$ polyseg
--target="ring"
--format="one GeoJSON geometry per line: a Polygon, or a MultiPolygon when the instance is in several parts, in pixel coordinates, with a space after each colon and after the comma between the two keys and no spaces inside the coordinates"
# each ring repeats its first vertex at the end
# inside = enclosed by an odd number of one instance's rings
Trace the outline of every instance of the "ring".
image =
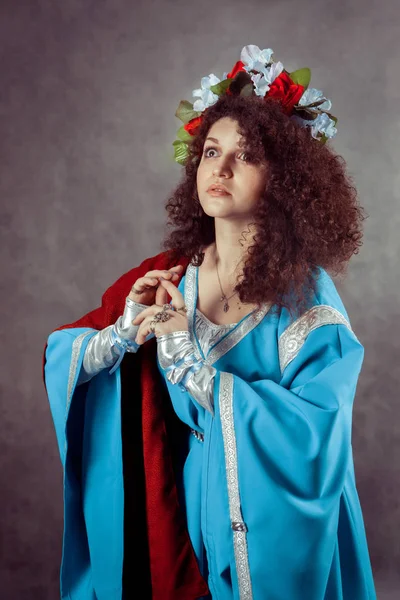
{"type": "Polygon", "coordinates": [[[183,310],[186,314],[188,311],[188,310],[185,304],[181,307],[176,308],[176,312],[177,311],[183,310]]]}
{"type": "Polygon", "coordinates": [[[134,284],[131,289],[131,291],[138,295],[143,294],[145,290],[141,291],[136,290],[134,286],[134,284]]]}
{"type": "Polygon", "coordinates": [[[150,328],[149,326],[151,332],[155,333],[155,325],[159,322],[165,322],[170,319],[171,319],[171,315],[166,312],[169,310],[173,310],[173,306],[172,308],[170,304],[164,304],[161,311],[157,312],[153,319],[150,322],[150,328]]]}
{"type": "Polygon", "coordinates": [[[170,310],[174,311],[175,310],[173,306],[170,304],[167,303],[163,305],[163,308],[162,306],[163,311],[170,310]]]}
{"type": "Polygon", "coordinates": [[[167,316],[167,318],[165,318],[153,319],[150,323],[149,329],[154,333],[155,333],[155,328],[156,324],[160,322],[164,322],[170,319],[171,317],[167,315],[165,314],[167,313],[157,313],[159,314],[163,314],[167,316]]]}

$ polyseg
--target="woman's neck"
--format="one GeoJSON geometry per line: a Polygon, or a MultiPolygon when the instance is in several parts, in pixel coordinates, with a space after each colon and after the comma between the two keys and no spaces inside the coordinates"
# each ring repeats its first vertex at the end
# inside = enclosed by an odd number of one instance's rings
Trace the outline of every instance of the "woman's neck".
{"type": "Polygon", "coordinates": [[[232,252],[227,252],[224,256],[219,255],[215,242],[213,242],[204,249],[205,255],[205,261],[207,261],[207,268],[217,270],[219,276],[222,282],[226,282],[234,287],[236,285],[237,279],[243,272],[244,262],[247,254],[241,247],[241,255],[239,254],[234,261],[232,257],[232,252]]]}

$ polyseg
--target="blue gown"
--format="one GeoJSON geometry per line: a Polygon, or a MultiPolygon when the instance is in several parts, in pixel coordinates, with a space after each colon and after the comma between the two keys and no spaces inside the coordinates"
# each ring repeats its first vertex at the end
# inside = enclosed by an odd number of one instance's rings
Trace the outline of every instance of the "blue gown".
{"type": "MultiPolygon", "coordinates": [[[[157,362],[177,416],[188,425],[188,449],[178,481],[182,506],[186,516],[189,535],[202,573],[215,600],[377,600],[362,513],[356,487],[351,441],[353,403],[365,350],[353,332],[346,311],[330,276],[322,268],[312,307],[292,323],[285,309],[275,315],[267,305],[245,317],[204,354],[195,328],[199,270],[190,263],[178,286],[185,299],[190,335],[198,355],[218,371],[213,381],[213,407],[195,400],[179,385],[172,385],[157,362]]],[[[83,452],[83,481],[81,490],[65,468],[64,483],[65,522],[61,587],[69,590],[70,600],[112,600],[120,598],[123,554],[123,488],[120,425],[120,367],[111,376],[106,369],[87,384],[85,419],[93,423],[83,448],[74,448],[68,437],[72,442],[74,421],[71,407],[83,390],[76,385],[87,341],[96,331],[87,327],[54,332],[49,336],[46,357],[46,384],[62,460],[66,467],[68,452],[83,452]],[[83,509],[79,506],[79,493],[83,499],[83,509]]]]}

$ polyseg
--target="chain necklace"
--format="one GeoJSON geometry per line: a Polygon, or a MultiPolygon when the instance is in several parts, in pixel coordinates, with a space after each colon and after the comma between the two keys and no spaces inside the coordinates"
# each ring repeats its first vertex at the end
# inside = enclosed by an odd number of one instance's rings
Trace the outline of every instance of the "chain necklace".
{"type": "MultiPolygon", "coordinates": [[[[217,262],[216,263],[216,269],[220,287],[222,294],[222,298],[221,296],[220,301],[224,301],[224,305],[223,309],[225,313],[226,312],[228,311],[230,307],[228,301],[230,299],[236,294],[238,293],[237,291],[232,294],[229,298],[227,298],[222,288],[220,279],[218,271],[217,262]]],[[[238,309],[241,310],[241,308],[239,305],[239,301],[238,303],[238,309]]]]}

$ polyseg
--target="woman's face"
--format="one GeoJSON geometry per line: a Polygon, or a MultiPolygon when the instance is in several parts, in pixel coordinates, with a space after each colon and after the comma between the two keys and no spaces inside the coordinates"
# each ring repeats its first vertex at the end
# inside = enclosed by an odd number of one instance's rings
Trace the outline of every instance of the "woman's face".
{"type": "Polygon", "coordinates": [[[239,220],[247,223],[252,216],[255,208],[265,190],[268,173],[268,167],[266,162],[252,164],[250,158],[238,144],[242,139],[237,130],[239,122],[229,117],[225,117],[220,119],[211,126],[204,144],[202,156],[197,173],[197,190],[200,203],[204,211],[208,216],[232,220],[239,220]],[[212,184],[223,184],[231,195],[212,196],[208,189],[212,184]]]}

